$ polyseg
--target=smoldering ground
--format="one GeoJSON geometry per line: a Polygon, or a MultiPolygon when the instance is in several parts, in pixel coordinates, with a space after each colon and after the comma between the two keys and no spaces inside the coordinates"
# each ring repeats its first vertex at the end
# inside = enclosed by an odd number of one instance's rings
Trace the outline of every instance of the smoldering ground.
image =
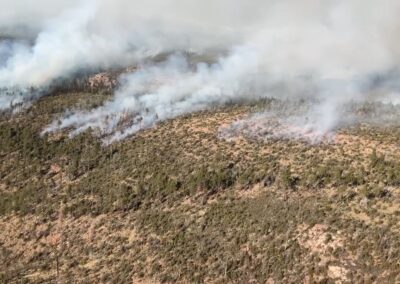
{"type": "MultiPolygon", "coordinates": [[[[72,129],[72,134],[96,127],[108,142],[123,138],[145,127],[149,127],[160,121],[187,113],[234,102],[252,101],[268,97],[284,100],[296,100],[303,98],[314,103],[300,121],[305,121],[303,126],[317,133],[329,133],[343,124],[341,109],[346,105],[371,101],[383,101],[387,104],[397,103],[400,56],[400,46],[396,37],[400,24],[400,2],[392,0],[374,1],[370,0],[332,1],[303,0],[265,1],[206,1],[152,0],[148,2],[120,0],[65,1],[23,0],[17,4],[3,1],[2,6],[8,8],[0,13],[0,29],[3,34],[34,39],[29,42],[0,48],[1,52],[0,83],[2,90],[23,90],[17,95],[1,95],[0,108],[8,108],[14,101],[23,102],[32,98],[28,88],[44,89],[55,80],[72,76],[81,69],[103,69],[125,66],[139,66],[138,71],[123,75],[113,98],[100,107],[89,111],[67,110],[63,117],[58,118],[44,131],[55,131],[65,128],[72,129]],[[192,63],[188,54],[206,56],[213,53],[214,60],[192,63]],[[163,62],[155,62],[150,59],[162,54],[168,55],[163,62]],[[121,127],[121,121],[128,118],[130,122],[121,127]]],[[[346,121],[354,120],[350,113],[346,121]]],[[[45,90],[35,96],[46,95],[45,90]]]]}
{"type": "Polygon", "coordinates": [[[268,142],[280,140],[293,140],[309,144],[333,144],[337,142],[337,134],[342,132],[342,130],[357,129],[364,126],[382,128],[399,126],[399,121],[400,105],[381,101],[374,101],[373,99],[363,102],[348,102],[339,109],[336,110],[337,116],[334,127],[328,130],[321,128],[319,118],[324,115],[321,113],[315,113],[315,108],[316,102],[304,100],[292,100],[288,101],[276,100],[270,100],[260,103],[263,107],[263,111],[259,111],[250,114],[246,117],[238,120],[228,125],[224,125],[219,128],[217,134],[219,138],[230,141],[242,138],[260,142],[268,142]]]}

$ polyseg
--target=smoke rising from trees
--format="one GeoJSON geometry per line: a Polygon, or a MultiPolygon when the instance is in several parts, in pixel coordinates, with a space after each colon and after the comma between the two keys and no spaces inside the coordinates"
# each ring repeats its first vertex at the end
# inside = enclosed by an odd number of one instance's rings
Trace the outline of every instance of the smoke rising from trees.
{"type": "Polygon", "coordinates": [[[161,120],[231,102],[251,101],[262,97],[293,98],[306,97],[316,102],[307,115],[311,127],[323,132],[330,131],[340,125],[341,118],[338,110],[348,103],[373,99],[393,103],[398,100],[398,67],[400,63],[400,46],[396,36],[400,26],[400,2],[392,0],[374,1],[370,0],[330,1],[304,0],[232,1],[222,0],[207,1],[153,0],[147,1],[109,0],[74,1],[22,0],[17,3],[1,0],[0,31],[5,37],[0,44],[0,109],[8,108],[13,103],[22,102],[33,97],[28,88],[44,89],[57,79],[70,77],[80,70],[94,70],[125,66],[139,66],[138,71],[120,77],[120,86],[112,99],[99,108],[85,112],[70,110],[61,119],[61,123],[54,123],[46,130],[55,130],[66,127],[73,127],[76,133],[90,127],[98,128],[112,140],[119,139],[161,120]],[[207,56],[212,53],[213,61],[191,62],[191,55],[207,56]],[[148,59],[164,54],[167,58],[160,63],[148,59]],[[22,89],[19,95],[6,94],[9,89],[22,89]],[[121,123],[129,117],[130,123],[121,123]]]}

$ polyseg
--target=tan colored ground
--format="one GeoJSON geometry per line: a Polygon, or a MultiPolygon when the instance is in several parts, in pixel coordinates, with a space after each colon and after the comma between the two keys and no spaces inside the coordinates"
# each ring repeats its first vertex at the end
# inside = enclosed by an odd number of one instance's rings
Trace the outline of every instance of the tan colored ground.
{"type": "Polygon", "coordinates": [[[65,103],[66,98],[46,98],[35,107],[43,116],[22,114],[14,137],[7,136],[14,126],[13,121],[3,118],[0,147],[0,206],[0,282],[9,283],[171,283],[311,283],[315,282],[356,283],[394,283],[400,280],[400,206],[397,161],[400,155],[397,129],[383,130],[372,128],[340,131],[333,143],[312,144],[287,140],[261,141],[244,136],[229,140],[221,139],[219,132],[222,127],[247,116],[252,107],[236,106],[195,114],[165,122],[114,145],[97,148],[98,139],[87,134],[68,140],[65,133],[59,134],[57,139],[35,137],[27,142],[38,146],[27,153],[22,143],[53,118],[46,110],[84,100],[84,95],[74,95],[65,103]],[[374,149],[378,156],[376,161],[371,157],[374,149]]]}

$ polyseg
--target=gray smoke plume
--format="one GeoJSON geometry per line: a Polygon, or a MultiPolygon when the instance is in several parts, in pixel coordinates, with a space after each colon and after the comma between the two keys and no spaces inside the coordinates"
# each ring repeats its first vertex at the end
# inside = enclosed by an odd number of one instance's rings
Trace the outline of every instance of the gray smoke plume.
{"type": "Polygon", "coordinates": [[[72,134],[78,133],[90,127],[101,130],[101,135],[111,135],[110,140],[121,139],[143,128],[148,127],[159,121],[175,117],[190,112],[202,110],[214,105],[219,105],[240,100],[253,100],[261,96],[254,87],[257,82],[253,73],[257,66],[257,56],[250,50],[240,47],[227,57],[221,59],[216,63],[209,65],[200,63],[193,67],[183,55],[170,56],[167,61],[160,64],[149,66],[144,66],[136,72],[121,78],[122,86],[116,93],[114,98],[103,106],[87,112],[73,112],[65,116],[61,123],[54,123],[46,131],[50,131],[73,126],[76,130],[72,134]],[[117,128],[124,120],[128,120],[128,124],[120,132],[117,128]]]}
{"type": "MultiPolygon", "coordinates": [[[[50,125],[46,131],[72,127],[75,134],[90,127],[98,129],[109,141],[122,138],[161,120],[223,104],[267,97],[286,99],[304,97],[316,102],[307,115],[313,123],[307,126],[324,133],[333,130],[341,123],[340,109],[350,102],[362,102],[370,99],[392,103],[398,101],[399,83],[400,46],[396,36],[400,26],[400,2],[393,0],[334,0],[319,1],[315,0],[257,0],[249,2],[234,0],[208,0],[204,1],[156,0],[145,1],[109,0],[75,1],[21,0],[16,4],[6,1],[0,1],[4,8],[0,13],[0,32],[11,37],[27,39],[18,42],[0,41],[0,89],[5,90],[0,96],[0,109],[9,107],[13,102],[22,102],[32,96],[28,88],[42,89],[58,78],[67,78],[80,70],[135,65],[139,66],[139,71],[120,77],[120,87],[112,99],[99,108],[86,112],[71,109],[56,123],[50,125]],[[212,62],[192,62],[188,53],[206,56],[212,52],[219,56],[212,62]],[[148,59],[161,54],[170,54],[165,61],[151,64],[148,59]],[[17,96],[8,91],[16,88],[22,90],[17,96]]],[[[36,96],[46,93],[40,91],[36,96]]]]}

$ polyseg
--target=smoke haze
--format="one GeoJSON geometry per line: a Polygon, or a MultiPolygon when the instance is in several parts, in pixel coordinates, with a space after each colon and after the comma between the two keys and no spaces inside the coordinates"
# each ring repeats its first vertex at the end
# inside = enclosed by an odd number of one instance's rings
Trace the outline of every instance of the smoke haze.
{"type": "Polygon", "coordinates": [[[148,1],[108,0],[76,1],[21,0],[17,3],[1,0],[0,32],[5,38],[0,43],[0,100],[0,109],[8,108],[12,105],[45,94],[45,91],[33,94],[28,90],[31,86],[44,91],[54,80],[71,77],[80,70],[95,70],[127,66],[139,66],[138,71],[120,77],[120,86],[112,99],[99,108],[85,112],[70,109],[59,122],[48,126],[47,132],[72,126],[75,134],[90,127],[96,128],[111,141],[122,138],[159,121],[183,114],[233,102],[250,101],[265,97],[285,99],[304,97],[316,102],[307,115],[313,123],[310,127],[322,132],[329,132],[339,126],[342,120],[338,110],[348,103],[375,100],[391,104],[398,102],[400,49],[397,36],[400,25],[400,2],[392,0],[373,1],[369,0],[301,0],[257,0],[248,2],[232,0],[197,1],[191,0],[152,0],[148,1]],[[212,62],[191,62],[192,54],[203,55],[216,54],[212,62]],[[148,60],[162,54],[168,55],[166,61],[156,62],[148,60]],[[19,90],[18,94],[9,90],[19,90]]]}

